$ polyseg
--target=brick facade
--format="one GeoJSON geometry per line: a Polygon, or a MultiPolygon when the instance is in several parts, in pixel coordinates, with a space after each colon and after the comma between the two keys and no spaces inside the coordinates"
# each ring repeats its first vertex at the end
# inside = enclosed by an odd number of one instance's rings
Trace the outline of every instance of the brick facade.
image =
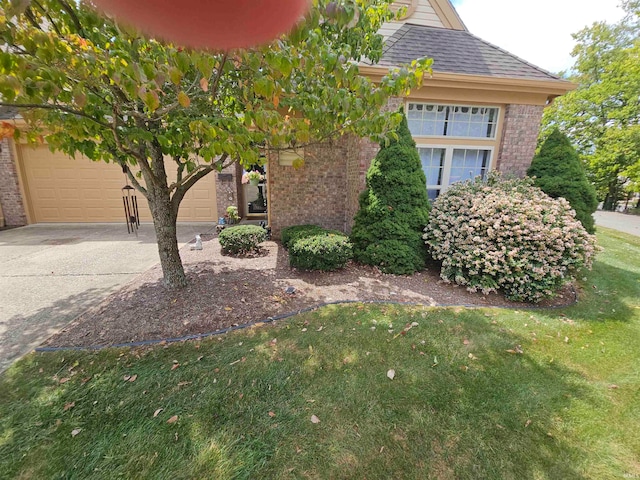
{"type": "Polygon", "coordinates": [[[3,139],[0,143],[0,203],[4,217],[6,226],[21,226],[27,224],[27,218],[24,203],[21,194],[19,185],[17,169],[13,158],[11,146],[8,139],[3,139]]]}
{"type": "MultiPolygon", "coordinates": [[[[366,173],[380,146],[367,138],[358,138],[349,134],[321,145],[306,148],[303,155],[305,160],[304,166],[296,170],[291,166],[280,165],[278,153],[270,154],[268,166],[270,226],[274,237],[278,238],[283,227],[301,224],[316,224],[324,227],[349,233],[353,224],[353,219],[359,208],[359,197],[366,184],[366,173]]],[[[386,106],[387,110],[397,110],[404,101],[400,98],[391,98],[386,106]]]]}
{"type": "Polygon", "coordinates": [[[280,165],[278,152],[269,154],[268,167],[270,224],[273,237],[278,238],[283,227],[301,224],[315,224],[326,228],[345,231],[348,189],[347,160],[354,150],[353,140],[346,137],[303,149],[304,165],[297,169],[289,165],[280,165]]]}
{"type": "Polygon", "coordinates": [[[534,155],[544,106],[511,104],[506,106],[504,125],[499,150],[496,169],[501,172],[514,174],[520,177],[524,177],[534,155]]]}
{"type": "Polygon", "coordinates": [[[220,172],[215,173],[216,177],[216,192],[217,218],[224,217],[228,206],[238,206],[238,193],[240,190],[240,179],[238,173],[239,166],[235,163],[225,168],[220,172]]]}

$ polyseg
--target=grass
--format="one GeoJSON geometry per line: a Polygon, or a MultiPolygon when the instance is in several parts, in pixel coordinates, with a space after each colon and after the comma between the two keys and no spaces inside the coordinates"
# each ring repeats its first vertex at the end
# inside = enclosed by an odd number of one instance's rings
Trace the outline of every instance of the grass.
{"type": "Polygon", "coordinates": [[[225,478],[582,479],[640,478],[640,239],[601,228],[598,236],[605,250],[582,282],[582,301],[576,306],[560,310],[442,309],[363,305],[326,308],[269,326],[254,328],[210,340],[143,349],[33,354],[18,362],[0,378],[0,478],[225,478]],[[387,378],[388,369],[395,369],[395,379],[387,378]],[[413,322],[419,324],[401,334],[413,322]]]}

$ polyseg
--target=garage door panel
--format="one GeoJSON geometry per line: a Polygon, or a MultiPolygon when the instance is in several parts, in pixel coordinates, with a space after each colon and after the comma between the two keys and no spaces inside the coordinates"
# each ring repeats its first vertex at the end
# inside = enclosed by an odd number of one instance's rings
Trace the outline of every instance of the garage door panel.
{"type": "MultiPolygon", "coordinates": [[[[81,156],[74,160],[60,153],[51,153],[47,147],[32,148],[21,144],[20,151],[23,172],[26,178],[26,189],[36,222],[124,222],[124,211],[121,188],[126,184],[120,165],[101,162],[93,162],[81,156]]],[[[208,175],[187,193],[181,204],[179,215],[179,221],[216,221],[215,175],[208,175]]],[[[152,221],[147,202],[142,193],[136,192],[141,221],[152,221]]],[[[170,165],[166,165],[170,183],[175,180],[175,169],[170,165]]]]}

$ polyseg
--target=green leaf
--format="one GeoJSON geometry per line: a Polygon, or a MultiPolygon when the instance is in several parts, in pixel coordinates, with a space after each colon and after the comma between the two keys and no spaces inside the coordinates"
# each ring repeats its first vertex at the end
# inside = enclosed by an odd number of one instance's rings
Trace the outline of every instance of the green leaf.
{"type": "Polygon", "coordinates": [[[181,106],[185,108],[187,108],[190,106],[191,102],[190,98],[188,96],[185,92],[181,91],[178,95],[178,101],[181,106]]]}
{"type": "Polygon", "coordinates": [[[177,68],[174,67],[169,70],[169,77],[172,83],[177,86],[180,85],[183,75],[181,70],[177,68]]]}

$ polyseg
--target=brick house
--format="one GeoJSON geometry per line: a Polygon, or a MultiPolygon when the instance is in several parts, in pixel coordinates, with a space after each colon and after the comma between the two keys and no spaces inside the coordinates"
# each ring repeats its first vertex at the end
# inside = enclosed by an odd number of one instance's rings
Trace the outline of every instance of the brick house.
{"type": "MultiPolygon", "coordinates": [[[[575,86],[471,34],[465,27],[449,0],[397,0],[394,5],[407,7],[404,19],[384,24],[380,32],[387,38],[381,62],[375,65],[361,64],[360,72],[375,80],[380,79],[390,68],[426,56],[434,59],[433,75],[408,97],[390,99],[388,109],[403,107],[420,153],[430,198],[435,198],[453,182],[496,170],[523,176],[533,157],[543,109],[552,100],[575,86]]],[[[242,218],[268,221],[276,238],[283,227],[303,223],[311,223],[349,232],[358,206],[358,196],[365,186],[365,174],[379,147],[369,140],[346,136],[296,152],[268,153],[263,168],[265,179],[258,187],[241,183],[242,168],[235,165],[220,173],[207,176],[189,192],[181,207],[179,220],[215,222],[230,205],[237,205],[242,218]],[[304,158],[304,166],[296,169],[292,164],[296,154],[304,158]]],[[[71,160],[61,154],[51,154],[45,146],[35,149],[6,140],[0,144],[0,217],[9,225],[43,222],[122,222],[121,189],[125,178],[116,166],[82,159],[71,160]]],[[[141,212],[143,221],[151,219],[145,205],[141,212]]],[[[6,119],[12,113],[2,112],[6,119]]]]}

